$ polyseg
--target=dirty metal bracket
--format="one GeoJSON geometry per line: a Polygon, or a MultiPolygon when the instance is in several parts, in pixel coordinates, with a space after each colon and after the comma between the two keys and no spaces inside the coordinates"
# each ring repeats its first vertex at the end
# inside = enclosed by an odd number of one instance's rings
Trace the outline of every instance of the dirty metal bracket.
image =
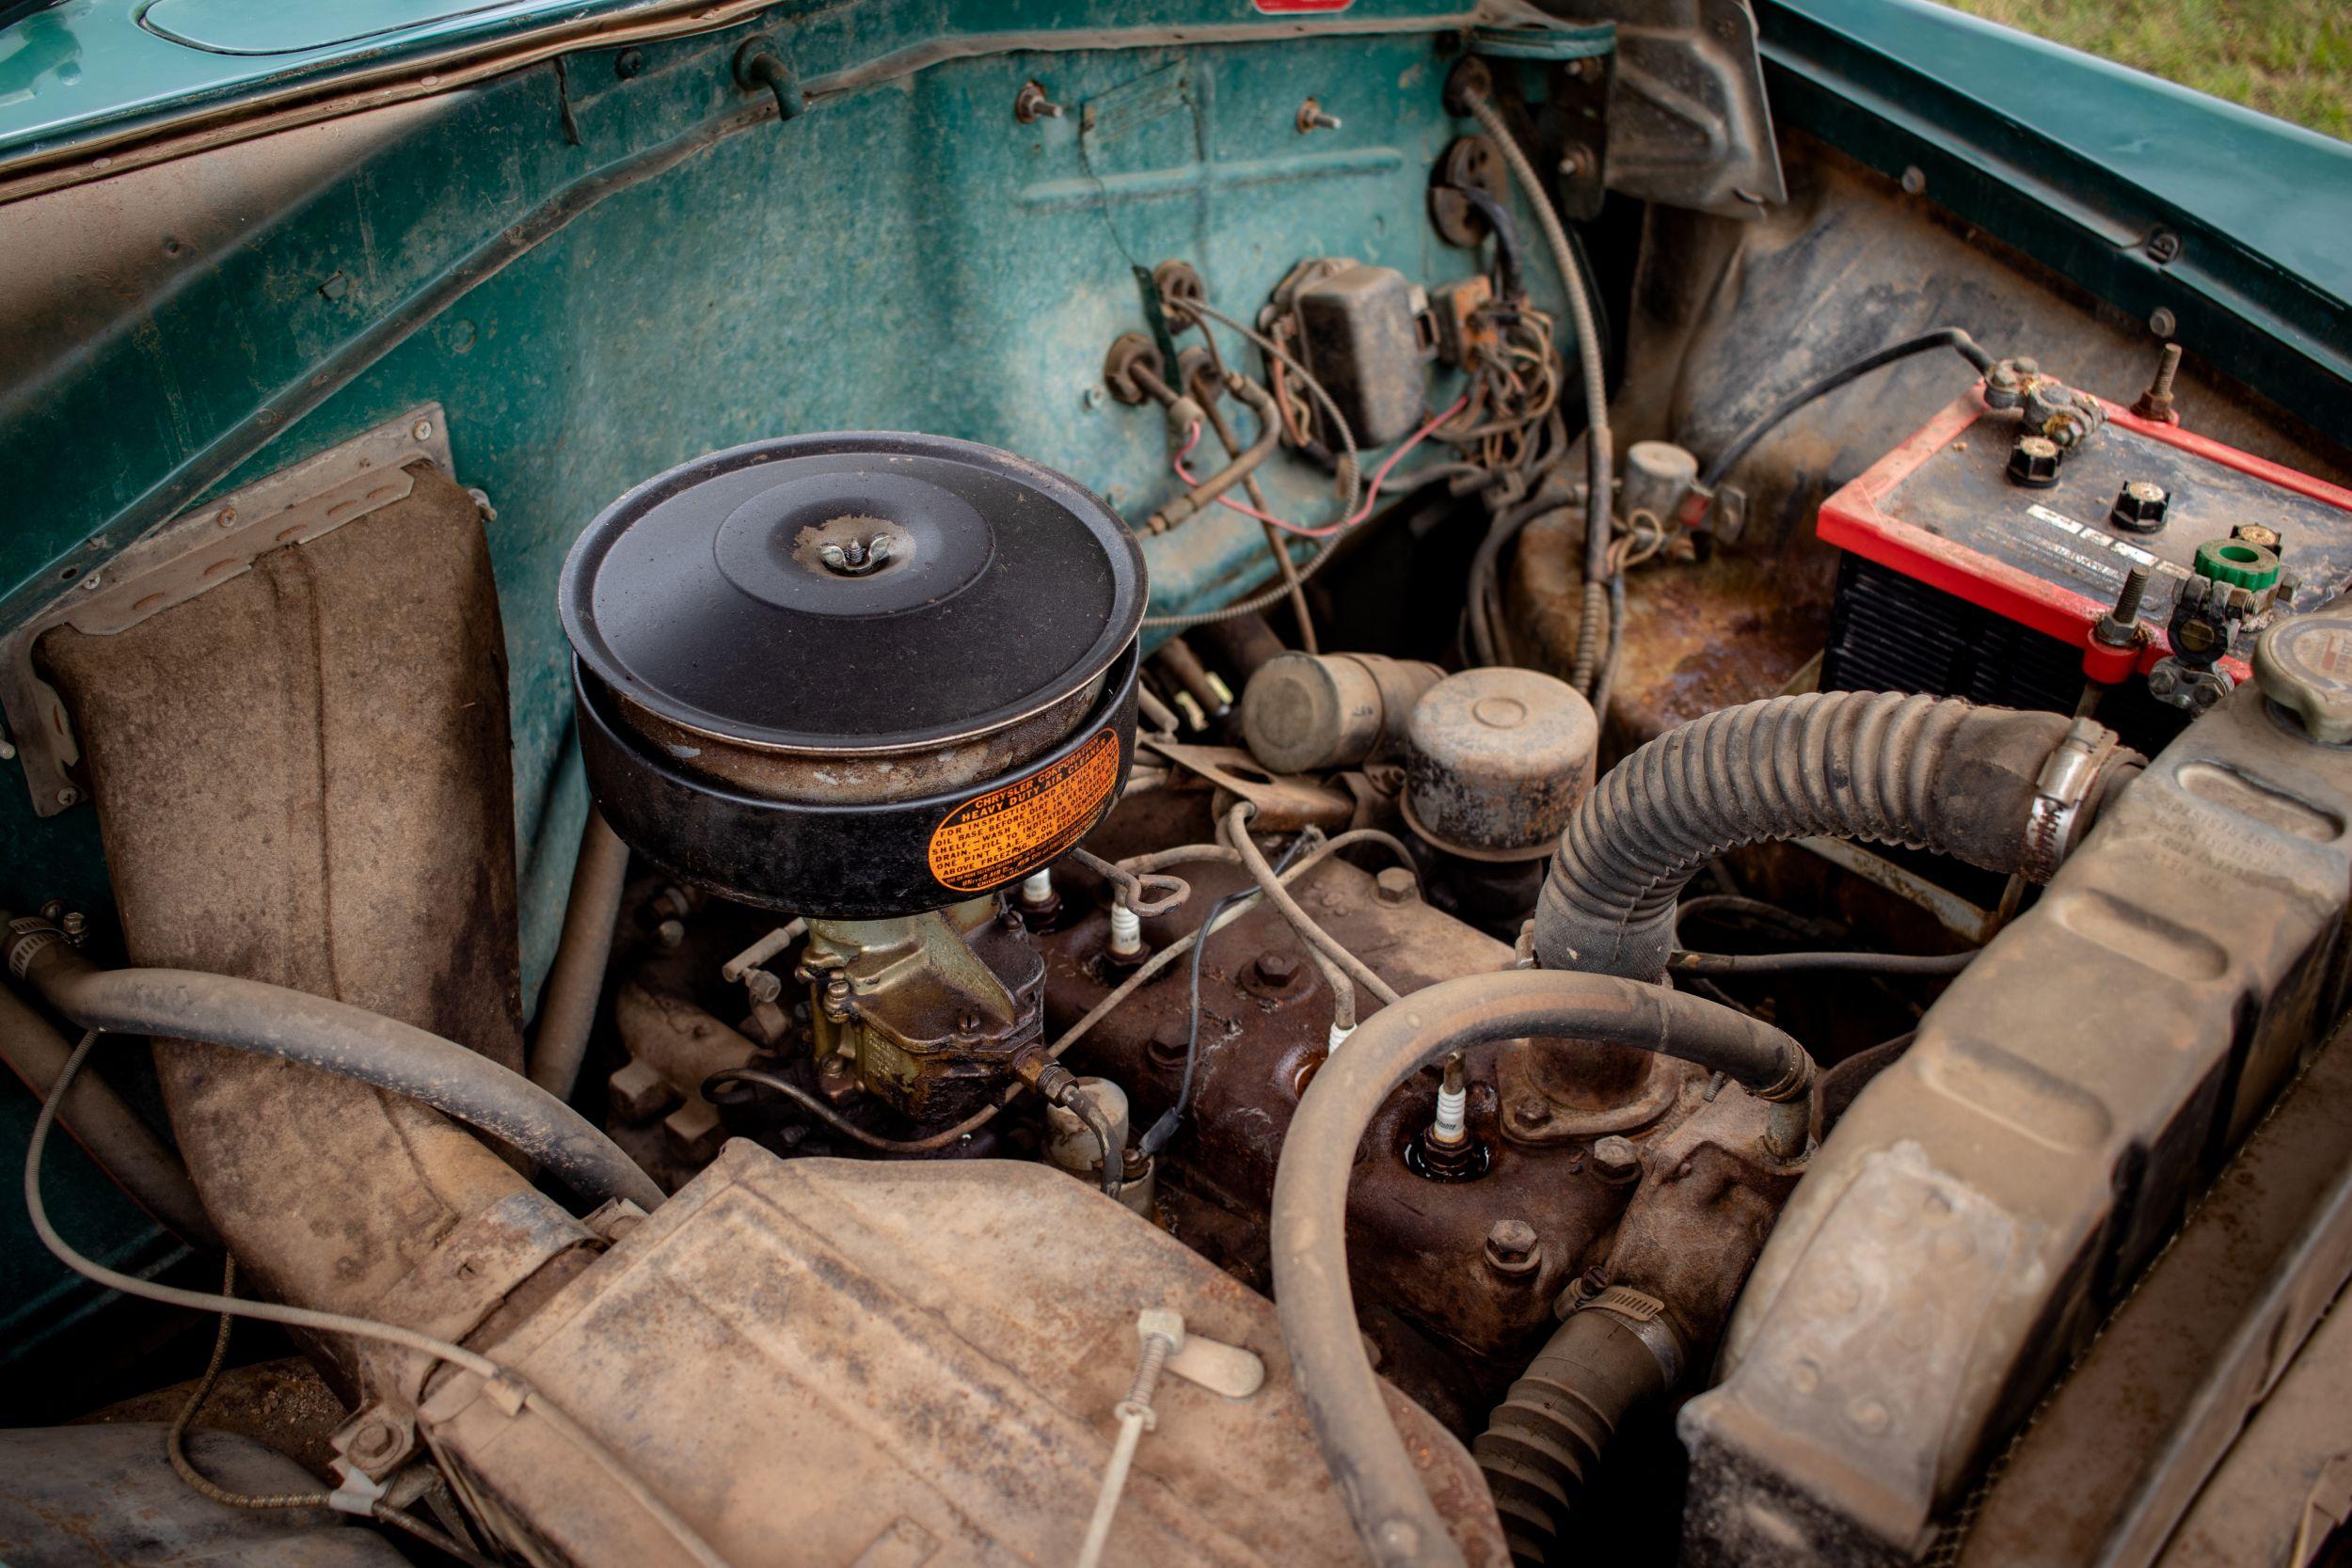
{"type": "Polygon", "coordinates": [[[1231,801],[1246,801],[1258,809],[1255,825],[1260,831],[1285,832],[1314,827],[1328,829],[1343,827],[1354,817],[1355,804],[1352,796],[1304,778],[1273,775],[1261,768],[1249,753],[1240,749],[1183,744],[1150,736],[1139,736],[1138,746],[1158,752],[1178,769],[1205,781],[1220,793],[1216,809],[1220,816],[1231,801]]]}
{"type": "Polygon", "coordinates": [[[89,635],[116,635],[246,573],[261,556],[280,547],[308,543],[410,495],[414,483],[405,466],[424,458],[454,476],[443,409],[427,402],[374,428],[217,499],[187,510],[86,573],[0,635],[0,704],[39,816],[53,816],[78,803],[85,792],[74,772],[82,753],[63,699],[36,671],[33,650],[43,634],[62,625],[89,635]]]}

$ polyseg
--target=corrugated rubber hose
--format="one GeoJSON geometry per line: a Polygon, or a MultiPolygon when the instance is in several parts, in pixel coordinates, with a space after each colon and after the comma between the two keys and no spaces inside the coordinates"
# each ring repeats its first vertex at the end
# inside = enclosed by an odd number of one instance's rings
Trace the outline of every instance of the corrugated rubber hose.
{"type": "Polygon", "coordinates": [[[1982,868],[2044,881],[2094,821],[2106,798],[2145,764],[2108,731],[2065,715],[1979,707],[1959,699],[1872,692],[1831,692],[1775,698],[1717,710],[1647,743],[1626,757],[1581,804],[1560,842],[1534,921],[1534,948],[1543,965],[1657,980],[1667,973],[1676,900],[1688,880],[1712,859],[1737,847],[1812,836],[1855,839],[1948,854],[1982,868]]]}

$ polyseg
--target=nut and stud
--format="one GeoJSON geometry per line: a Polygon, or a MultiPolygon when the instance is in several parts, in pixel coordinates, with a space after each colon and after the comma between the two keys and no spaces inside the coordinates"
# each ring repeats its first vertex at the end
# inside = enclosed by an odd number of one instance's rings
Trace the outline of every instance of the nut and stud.
{"type": "Polygon", "coordinates": [[[2056,442],[2044,436],[2025,435],[2016,439],[2008,460],[2007,474],[2011,482],[2023,487],[2036,489],[2051,488],[2058,483],[2060,450],[2056,442]]]}
{"type": "Polygon", "coordinates": [[[1380,871],[1375,878],[1375,897],[1383,905],[1401,905],[1412,899],[1418,892],[1418,879],[1412,871],[1400,866],[1391,866],[1380,871]]]}
{"type": "Polygon", "coordinates": [[[853,538],[844,543],[827,542],[818,547],[819,559],[828,569],[839,576],[859,577],[871,574],[888,562],[892,555],[891,542],[886,535],[877,535],[869,539],[853,538]]]}
{"type": "Polygon", "coordinates": [[[1042,119],[1061,119],[1067,111],[1064,106],[1050,100],[1041,85],[1032,80],[1025,83],[1016,95],[1013,110],[1016,120],[1025,125],[1042,119]]]}
{"type": "Polygon", "coordinates": [[[2111,508],[2108,523],[2118,530],[2139,534],[2153,534],[2163,530],[2168,519],[2169,495],[2163,486],[2148,481],[2129,481],[2122,485],[2111,508]]]}
{"type": "Polygon", "coordinates": [[[1336,131],[1342,128],[1342,119],[1323,109],[1317,98],[1310,97],[1302,103],[1295,119],[1296,130],[1303,135],[1320,129],[1336,131]]]}
{"type": "Polygon", "coordinates": [[[2131,410],[2137,417],[2164,423],[2178,423],[2178,417],[2174,407],[2173,387],[2182,354],[2180,344],[2168,342],[2161,348],[2159,361],[2151,385],[2136,402],[2131,410]]]}
{"type": "Polygon", "coordinates": [[[1523,1219],[1507,1218],[1494,1222],[1486,1239],[1485,1255],[1488,1266],[1497,1273],[1512,1278],[1534,1275],[1540,1268],[1542,1259],[1539,1239],[1534,1227],[1523,1219]]]}
{"type": "Polygon", "coordinates": [[[2093,640],[2104,646],[2121,648],[2136,646],[2141,640],[2138,614],[2153,576],[2146,566],[2134,566],[2127,574],[2112,610],[2093,626],[2093,640]]]}

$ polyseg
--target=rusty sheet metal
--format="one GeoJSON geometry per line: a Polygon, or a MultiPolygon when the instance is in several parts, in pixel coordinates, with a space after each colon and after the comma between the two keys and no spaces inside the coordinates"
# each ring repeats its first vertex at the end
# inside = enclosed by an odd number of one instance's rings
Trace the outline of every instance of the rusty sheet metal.
{"type": "MultiPolygon", "coordinates": [[[[482,518],[473,499],[437,467],[414,465],[410,494],[318,539],[272,551],[215,588],[109,636],[56,627],[40,643],[85,747],[130,960],[246,975],[362,1006],[469,1046],[508,1069],[522,1068],[505,646],[482,518]]],[[[209,1213],[260,1292],[314,1307],[380,1316],[411,1271],[431,1271],[451,1234],[509,1200],[561,1214],[477,1137],[412,1101],[287,1062],[192,1043],[159,1043],[156,1062],[174,1132],[209,1213]]],[[[500,1290],[469,1278],[415,1301],[448,1336],[462,1333],[496,1306],[500,1290]]]]}
{"type": "MultiPolygon", "coordinates": [[[[1635,567],[1627,574],[1628,622],[1606,735],[1607,750],[1623,752],[1713,709],[1776,694],[1819,653],[1826,633],[1835,582],[1836,554],[1819,546],[1783,551],[1771,557],[1718,556],[1702,562],[1660,562],[1635,567]]],[[[1581,579],[1582,521],[1578,514],[1561,512],[1527,525],[1506,585],[1506,604],[1524,660],[1557,673],[1574,664],[1581,579]]]]}
{"type": "MultiPolygon", "coordinates": [[[[501,1345],[501,1359],[617,1450],[731,1562],[774,1561],[781,1542],[796,1564],[919,1563],[926,1567],[1071,1560],[1084,1533],[1136,1360],[1137,1311],[1174,1306],[1190,1330],[1255,1352],[1266,1368],[1263,1389],[1234,1401],[1176,1379],[1163,1383],[1108,1544],[1108,1562],[1317,1568],[1359,1562],[1361,1550],[1301,1409],[1271,1305],[1141,1218],[1073,1179],[1034,1163],[873,1163],[813,1158],[783,1162],[741,1140],[501,1345]]],[[[527,1412],[510,1419],[469,1375],[446,1382],[426,1418],[469,1492],[541,1561],[661,1568],[683,1556],[565,1441],[527,1412]]],[[[1467,1452],[1425,1414],[1394,1394],[1390,1406],[1470,1564],[1487,1568],[1508,1562],[1495,1515],[1467,1452]]]]}

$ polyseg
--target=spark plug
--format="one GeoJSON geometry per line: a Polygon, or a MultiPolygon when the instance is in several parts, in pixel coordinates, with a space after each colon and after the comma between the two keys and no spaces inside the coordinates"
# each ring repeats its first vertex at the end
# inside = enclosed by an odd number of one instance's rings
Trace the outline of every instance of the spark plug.
{"type": "Polygon", "coordinates": [[[1447,1056],[1433,1119],[1406,1149],[1406,1164],[1417,1174],[1433,1180],[1470,1180],[1485,1174],[1491,1161],[1491,1150],[1470,1133],[1468,1123],[1468,1093],[1465,1064],[1460,1052],[1447,1056]]]}

